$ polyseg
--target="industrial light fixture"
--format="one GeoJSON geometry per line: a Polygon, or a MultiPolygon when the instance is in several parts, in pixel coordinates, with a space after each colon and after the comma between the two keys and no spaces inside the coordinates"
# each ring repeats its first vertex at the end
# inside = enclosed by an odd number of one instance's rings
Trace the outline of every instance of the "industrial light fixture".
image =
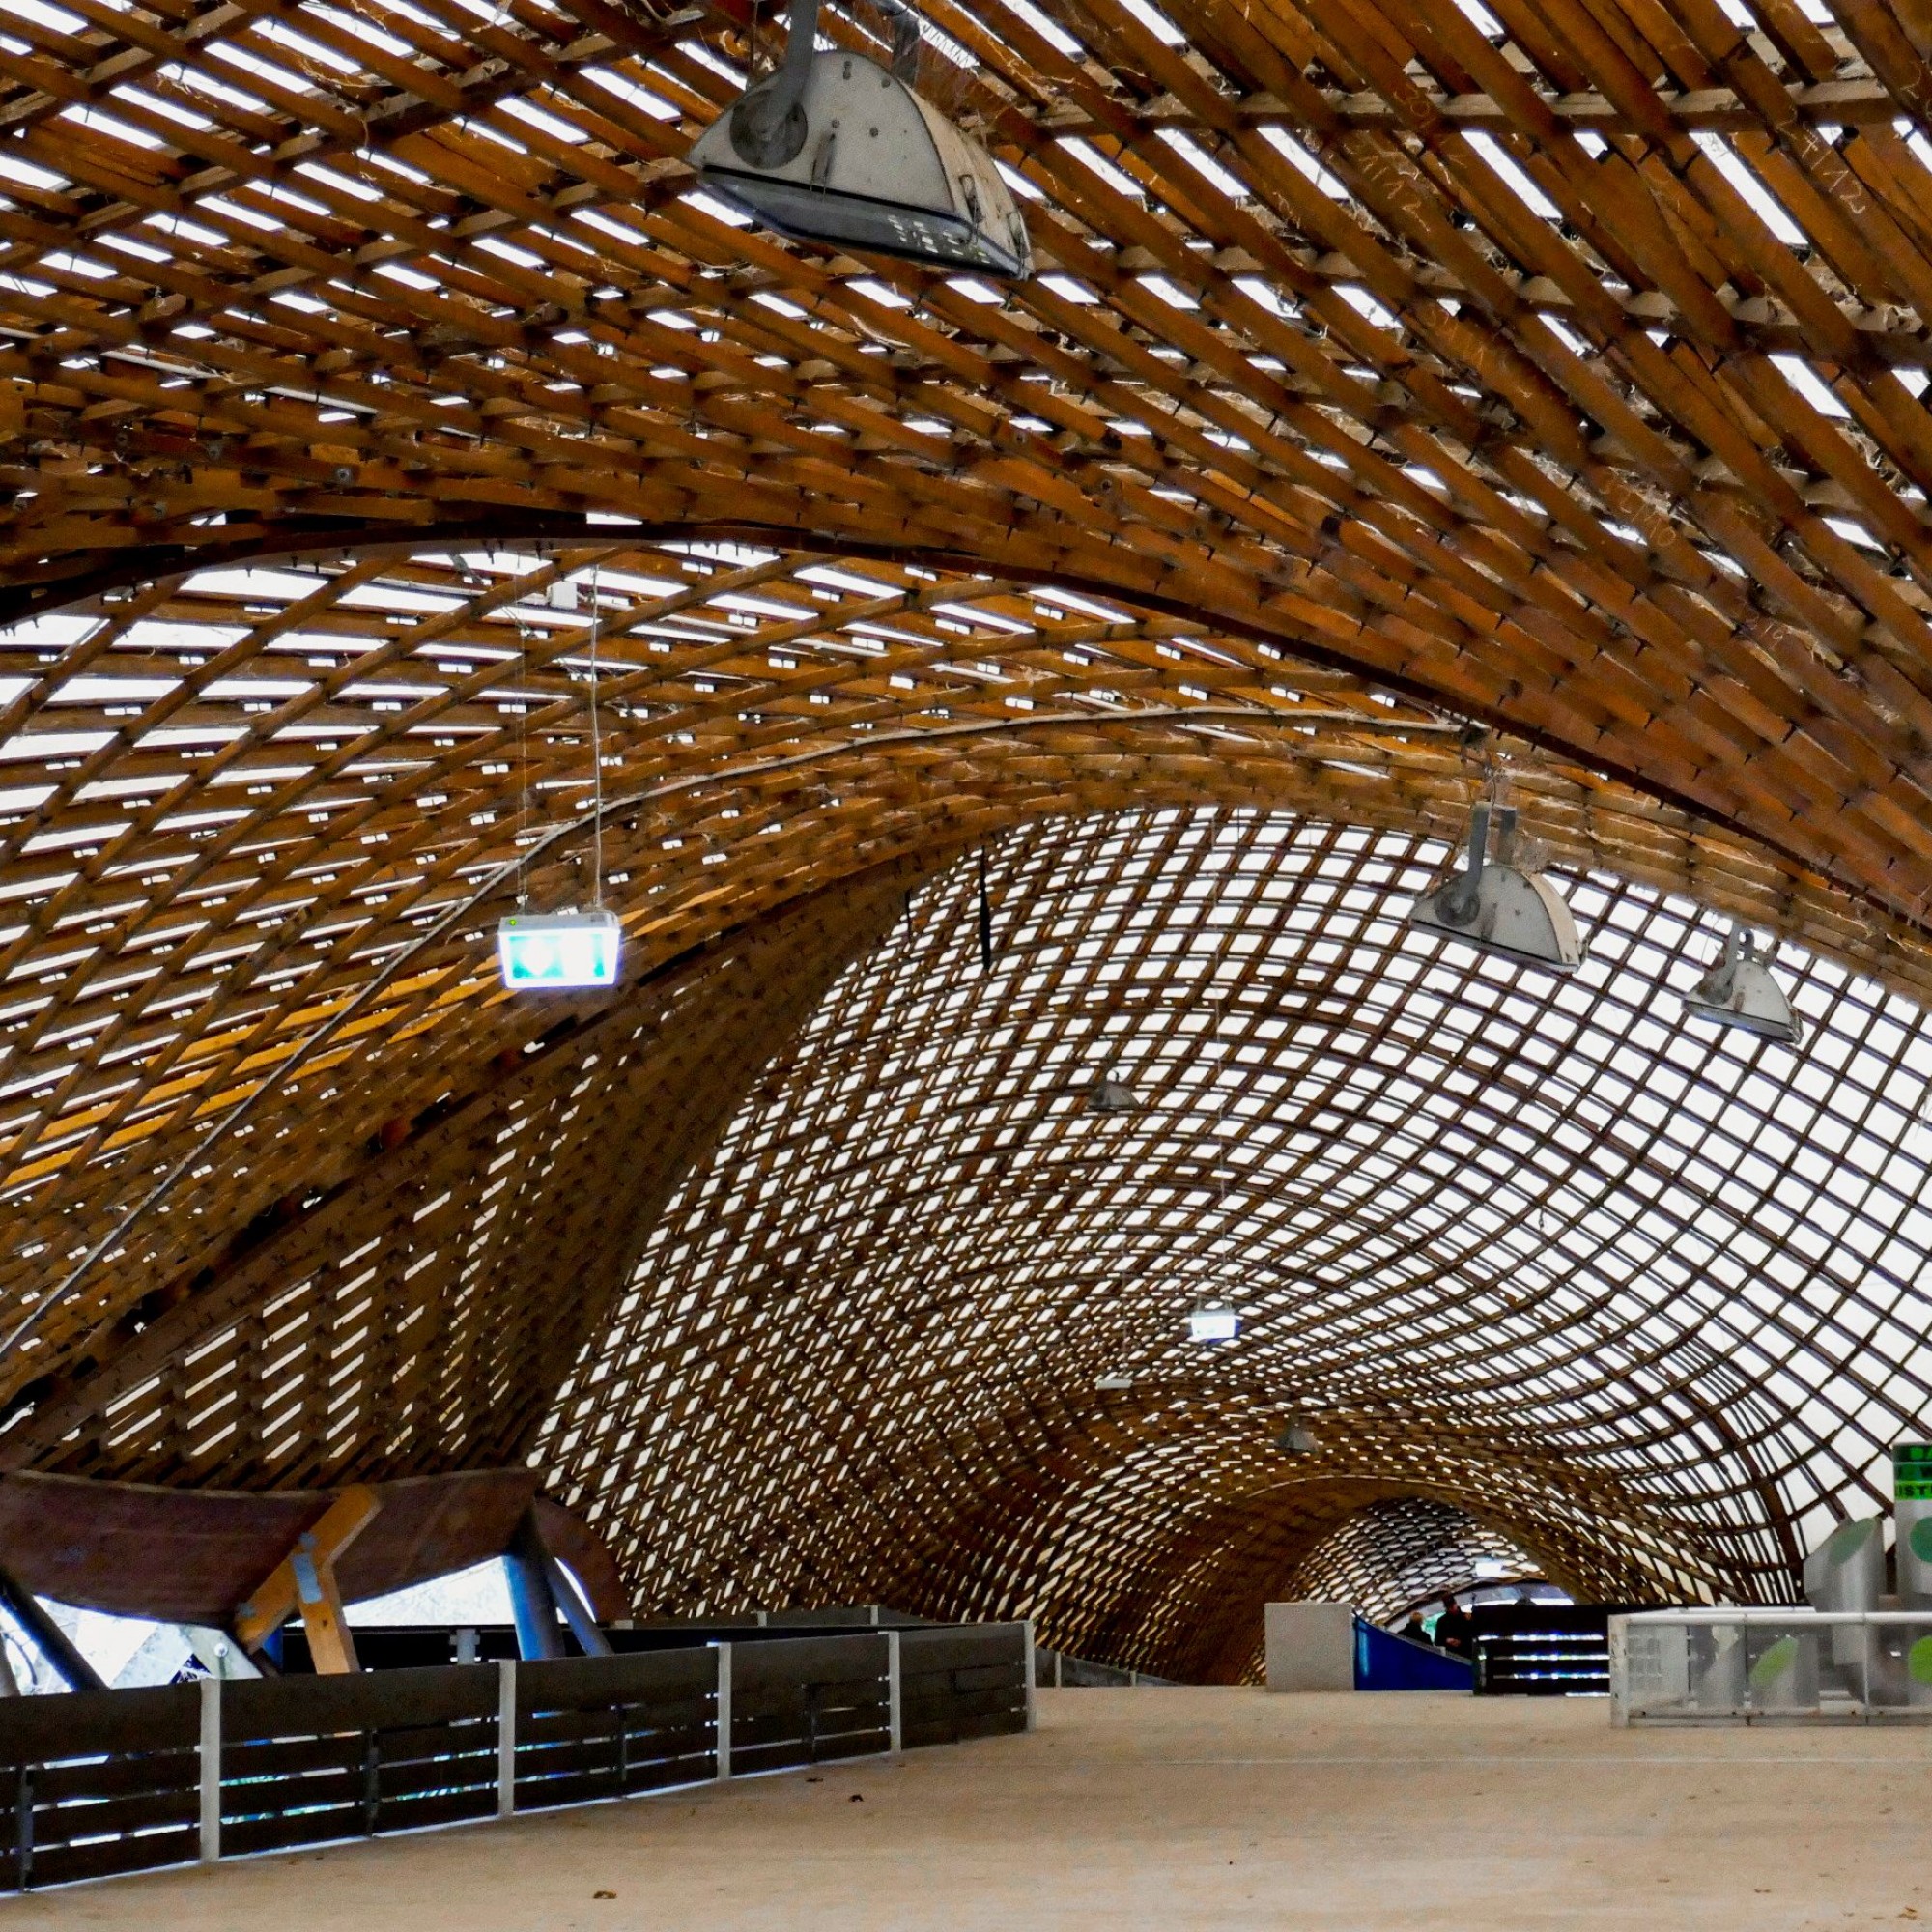
{"type": "Polygon", "coordinates": [[[1189,1313],[1187,1320],[1189,1340],[1197,1344],[1222,1344],[1236,1340],[1240,1329],[1240,1319],[1237,1312],[1224,1303],[1216,1301],[1200,1304],[1189,1313]]]}
{"type": "Polygon", "coordinates": [[[606,909],[540,914],[521,912],[504,917],[498,926],[498,956],[502,983],[507,990],[558,989],[609,986],[615,982],[623,930],[615,915],[606,909]]]}
{"type": "Polygon", "coordinates": [[[1117,1065],[1101,1075],[1087,1092],[1088,1111],[1108,1116],[1130,1112],[1134,1106],[1132,1092],[1120,1077],[1120,1070],[1117,1065]]]}
{"type": "Polygon", "coordinates": [[[895,24],[895,46],[891,71],[858,52],[815,46],[819,0],[792,0],[786,51],[777,72],[755,83],[697,138],[688,156],[706,188],[755,219],[788,237],[1022,281],[1032,272],[1031,248],[1023,219],[991,156],[914,92],[920,38],[919,19],[905,0],[876,0],[895,24]]]}
{"type": "Polygon", "coordinates": [[[1317,1439],[1307,1427],[1299,1423],[1290,1423],[1275,1439],[1275,1445],[1283,1454],[1301,1455],[1312,1453],[1319,1445],[1317,1439]]]}
{"type": "Polygon", "coordinates": [[[1692,1017],[1744,1030],[1763,1037],[1794,1045],[1801,1041],[1804,1032],[1785,993],[1770,970],[1770,957],[1759,958],[1754,935],[1748,927],[1734,925],[1726,940],[1722,956],[1684,1000],[1685,1010],[1692,1017]]]}
{"type": "Polygon", "coordinates": [[[1515,864],[1517,811],[1513,806],[1496,808],[1496,853],[1492,861],[1488,852],[1492,807],[1486,801],[1474,807],[1463,870],[1413,904],[1406,918],[1412,926],[1462,941],[1506,959],[1560,974],[1574,973],[1584,954],[1575,921],[1565,900],[1546,876],[1515,864]]]}

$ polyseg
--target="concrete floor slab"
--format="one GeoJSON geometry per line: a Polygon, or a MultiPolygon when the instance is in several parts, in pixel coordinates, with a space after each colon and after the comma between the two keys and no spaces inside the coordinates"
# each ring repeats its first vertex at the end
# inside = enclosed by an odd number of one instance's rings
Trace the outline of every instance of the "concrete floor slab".
{"type": "Polygon", "coordinates": [[[1379,1928],[1596,1928],[1775,1932],[1932,1921],[1932,1731],[1610,1730],[1605,1703],[1477,1699],[1450,1694],[1274,1696],[1234,1688],[1044,1691],[1036,1734],[514,1821],[69,1889],[0,1904],[5,1932],[765,1932],[793,1927],[843,1932],[1033,1932],[1033,1928],[1288,1928],[1301,1932],[1379,1932],[1379,1928]]]}

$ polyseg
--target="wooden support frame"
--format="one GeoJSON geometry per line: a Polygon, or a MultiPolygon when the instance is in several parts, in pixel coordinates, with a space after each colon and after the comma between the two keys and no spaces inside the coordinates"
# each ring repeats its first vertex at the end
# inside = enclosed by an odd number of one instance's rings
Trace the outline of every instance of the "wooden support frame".
{"type": "MultiPolygon", "coordinates": [[[[269,12],[13,21],[0,61],[0,716],[18,780],[0,813],[2,1301],[26,1324],[0,1369],[1,1460],[78,1474],[288,1491],[547,1457],[612,1512],[639,1588],[651,1561],[586,1447],[637,1391],[580,1379],[587,1352],[658,1365],[622,1307],[635,1257],[668,1212],[738,1236],[756,1215],[701,1159],[824,990],[899,917],[895,894],[959,852],[1072,817],[1206,805],[1446,844],[1499,768],[1557,867],[1697,898],[1922,1005],[1932,990],[1931,173],[1913,135],[1932,72],[1887,5],[1658,9],[1412,5],[926,1],[948,99],[1021,183],[1040,275],[1010,289],[814,251],[724,224],[690,190],[689,143],[729,106],[753,17],[742,1],[674,13],[554,0],[478,26],[454,0],[366,1],[365,34],[315,17],[323,60],[296,65],[269,12]],[[498,997],[482,905],[292,1076],[295,1054],[524,840],[572,823],[594,754],[636,806],[604,832],[639,1007],[559,1049],[564,1013],[498,997]],[[117,1240],[147,1176],[181,1165],[182,1184],[117,1240]],[[211,1122],[255,1093],[248,1132],[196,1159],[211,1122]],[[50,1294],[73,1244],[116,1259],[50,1294]]],[[[1364,1460],[1291,1523],[1244,1514],[1238,1445],[1200,1480],[1235,1568],[1399,1569],[1433,1506],[1494,1505],[1447,1553],[1492,1536],[1573,1577],[1610,1577],[1609,1543],[1677,1589],[1776,1593],[1805,1507],[1861,1504],[1862,1463],[1779,1392],[1821,1374],[1834,1428],[1923,1414],[1932,1283],[1905,1264],[1923,1208],[1889,1120],[1918,1023],[1864,989],[1816,1150],[1880,1149],[1885,1286],[1843,1289],[1779,1220],[1772,1312],[1698,1265],[1710,1344],[1648,1314],[1600,1358],[1600,1299],[1512,1308],[1578,1387],[1654,1422],[1567,1480],[1540,1460],[1542,1381],[1505,1382],[1474,1424],[1438,1388],[1402,1442],[1351,1385],[1364,1460]],[[1690,1443],[1725,1472],[1709,1493],[1683,1471],[1690,1443]]],[[[1127,1404],[1029,1383],[908,1475],[898,1570],[852,1587],[968,1589],[931,1549],[934,1519],[979,1549],[1031,1509],[1020,1555],[1107,1527],[1061,1521],[1055,1498],[1147,1445],[1127,1404]]],[[[690,1369],[750,1387],[811,1268],[727,1269],[744,1297],[690,1369]]],[[[1105,1213],[1149,1213],[1181,1245],[1233,1215],[1205,1147],[1120,1181],[1105,1213]]],[[[1179,1529],[1050,1637],[1125,1656],[1157,1577],[1200,1554],[1179,1529]]],[[[950,1264],[934,1330],[1006,1319],[991,1258],[950,1264]]],[[[1384,1286],[1440,1266],[1435,1231],[1374,1228],[1384,1286]]],[[[882,1172],[942,1136],[921,1094],[872,1145],[882,1172]]],[[[547,903],[581,897],[582,851],[561,840],[526,884],[547,903]]],[[[1464,1332],[1455,1301],[1402,1347],[1398,1381],[1464,1332]]],[[[869,11],[829,9],[837,44],[884,51],[869,11]]],[[[738,1481],[721,1460],[692,1492],[721,1520],[738,1481]]],[[[1569,1116],[1533,1132],[1535,1157],[1568,1164],[1569,1116]]],[[[1241,1035],[1275,1078],[1293,1047],[1241,1035]]],[[[1343,854],[1328,884],[1381,891],[1343,854]]]]}
{"type": "Polygon", "coordinates": [[[292,1613],[300,1612],[317,1674],[349,1674],[360,1668],[335,1577],[335,1562],[381,1510],[380,1498],[367,1486],[357,1485],[345,1490],[238,1610],[233,1627],[236,1637],[250,1654],[257,1653],[292,1613]]]}

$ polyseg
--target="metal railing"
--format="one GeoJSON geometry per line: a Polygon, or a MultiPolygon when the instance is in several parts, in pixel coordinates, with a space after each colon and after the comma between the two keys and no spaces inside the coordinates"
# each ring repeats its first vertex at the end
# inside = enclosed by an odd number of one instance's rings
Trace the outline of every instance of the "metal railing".
{"type": "Polygon", "coordinates": [[[1610,1687],[1615,1723],[1924,1722],[1932,1719],[1932,1610],[1827,1613],[1796,1608],[1719,1608],[1645,1612],[1613,1618],[1610,1627],[1610,1687]]]}
{"type": "Polygon", "coordinates": [[[16,1890],[118,1873],[605,1800],[792,1767],[1021,1731],[1033,1722],[1031,1626],[1000,1625],[887,1630],[843,1635],[725,1642],[609,1657],[403,1668],[347,1676],[234,1680],[0,1700],[0,1777],[13,1783],[13,1842],[0,1845],[0,1890],[16,1890]]]}

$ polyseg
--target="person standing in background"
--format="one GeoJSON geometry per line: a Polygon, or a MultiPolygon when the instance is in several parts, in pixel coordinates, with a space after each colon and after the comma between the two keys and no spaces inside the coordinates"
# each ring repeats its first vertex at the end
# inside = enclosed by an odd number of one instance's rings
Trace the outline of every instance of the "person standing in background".
{"type": "Polygon", "coordinates": [[[1473,1622],[1453,1595],[1446,1599],[1445,1607],[1435,1621],[1433,1639],[1436,1646],[1449,1653],[1466,1659],[1473,1655],[1473,1622]]]}

